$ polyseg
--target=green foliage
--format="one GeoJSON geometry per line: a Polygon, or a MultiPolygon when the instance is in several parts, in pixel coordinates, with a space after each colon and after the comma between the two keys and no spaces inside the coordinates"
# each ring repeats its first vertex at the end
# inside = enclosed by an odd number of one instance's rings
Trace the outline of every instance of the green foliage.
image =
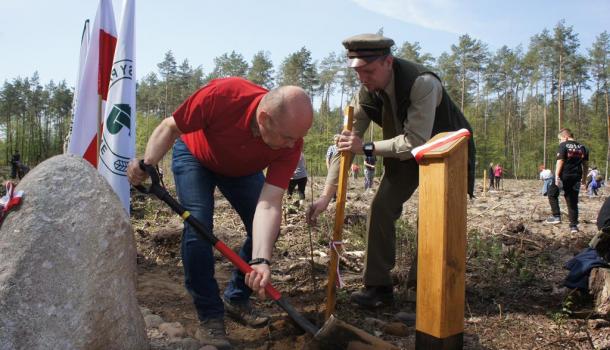
{"type": "Polygon", "coordinates": [[[10,81],[5,81],[0,91],[0,133],[2,141],[0,164],[8,164],[10,157],[15,150],[19,150],[23,162],[31,167],[49,157],[63,152],[63,146],[71,124],[71,114],[73,94],[64,81],[57,84],[52,81],[44,86],[40,82],[38,74],[36,71],[31,77],[22,78],[18,77],[10,81]]]}
{"type": "Polygon", "coordinates": [[[151,135],[153,130],[159,125],[162,119],[153,115],[137,112],[136,131],[136,156],[143,157],[147,142],[151,135]]]}
{"type": "Polygon", "coordinates": [[[574,311],[577,307],[577,303],[575,301],[575,296],[574,291],[568,294],[562,301],[560,309],[548,313],[549,318],[551,318],[557,325],[561,325],[565,324],[568,319],[573,315],[574,311]]]}
{"type": "Polygon", "coordinates": [[[301,87],[312,94],[316,89],[318,82],[318,75],[316,65],[312,60],[311,53],[306,47],[302,47],[299,51],[291,54],[285,58],[280,67],[279,74],[277,80],[279,85],[295,85],[301,87]]]}
{"type": "MultiPolygon", "coordinates": [[[[477,173],[479,177],[490,162],[503,164],[509,177],[537,177],[537,165],[543,163],[552,168],[555,162],[556,136],[559,126],[572,128],[578,139],[590,149],[590,162],[601,169],[605,169],[608,145],[607,126],[610,67],[610,36],[607,31],[601,32],[591,47],[583,50],[572,26],[561,20],[551,30],[545,29],[531,38],[525,51],[521,46],[511,48],[505,45],[492,54],[483,42],[466,34],[460,36],[456,43],[438,57],[425,53],[419,42],[406,42],[393,50],[394,55],[427,65],[438,74],[451,98],[461,108],[474,129],[474,139],[477,146],[477,173]]],[[[211,78],[229,76],[242,76],[268,88],[290,84],[301,86],[310,93],[316,112],[313,126],[305,140],[305,153],[310,173],[324,176],[326,172],[324,157],[333,135],[342,129],[342,109],[358,90],[360,85],[354,70],[347,67],[346,54],[331,52],[316,63],[307,47],[302,48],[284,58],[278,68],[274,69],[269,53],[263,50],[256,53],[249,64],[239,52],[233,51],[217,56],[207,75],[201,66],[192,66],[187,59],[178,60],[172,51],[165,52],[156,72],[150,72],[138,80],[137,93],[138,123],[137,139],[139,155],[143,152],[145,141],[159,121],[168,116],[190,95],[211,78]]],[[[13,79],[4,82],[0,90],[0,164],[5,164],[14,150],[19,149],[25,162],[32,165],[61,151],[71,123],[72,89],[64,82],[42,85],[35,72],[31,77],[13,79]]],[[[366,136],[367,140],[381,140],[379,127],[372,126],[366,136]]]]}
{"type": "Polygon", "coordinates": [[[211,74],[209,75],[208,80],[225,77],[246,77],[249,69],[248,64],[242,55],[233,51],[229,54],[225,53],[223,55],[219,56],[214,59],[215,67],[211,74]]]}
{"type": "Polygon", "coordinates": [[[258,51],[254,56],[252,60],[251,66],[248,72],[248,80],[265,87],[269,89],[273,87],[273,64],[269,57],[269,53],[264,51],[258,51]]]}
{"type": "Polygon", "coordinates": [[[429,53],[421,53],[421,47],[419,42],[411,43],[406,40],[396,54],[396,57],[402,58],[408,60],[430,67],[434,64],[435,58],[429,53]]]}
{"type": "Polygon", "coordinates": [[[460,84],[460,95],[454,96],[457,100],[461,109],[464,109],[464,105],[473,98],[471,92],[480,77],[480,73],[484,68],[489,55],[486,45],[479,40],[471,38],[467,33],[459,37],[459,41],[457,45],[452,45],[451,50],[452,61],[454,61],[458,69],[456,77],[460,84]]]}

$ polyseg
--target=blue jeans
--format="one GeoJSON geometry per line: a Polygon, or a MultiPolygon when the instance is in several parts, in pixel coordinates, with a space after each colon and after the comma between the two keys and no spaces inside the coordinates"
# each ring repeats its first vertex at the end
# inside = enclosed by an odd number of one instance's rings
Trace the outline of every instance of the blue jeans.
{"type": "Polygon", "coordinates": [[[544,196],[546,196],[548,192],[549,187],[550,187],[554,180],[554,178],[543,179],[542,194],[544,196]]]}
{"type": "MultiPolygon", "coordinates": [[[[216,186],[239,215],[246,229],[247,236],[239,252],[240,257],[247,262],[251,259],[252,247],[252,226],[255,210],[264,181],[263,172],[257,172],[251,175],[239,177],[231,177],[218,174],[204,167],[190,152],[184,143],[180,139],[174,143],[172,169],[174,175],[178,197],[182,205],[212,233],[213,227],[214,193],[216,186]]],[[[200,238],[194,228],[185,223],[182,238],[181,251],[185,277],[185,286],[192,297],[200,320],[206,320],[212,318],[219,318],[224,316],[224,305],[220,297],[218,284],[214,276],[214,261],[213,246],[205,240],[200,238]]],[[[252,291],[245,285],[244,275],[235,269],[224,293],[225,299],[236,304],[247,303],[252,291]]]]}
{"type": "Polygon", "coordinates": [[[367,167],[365,167],[365,179],[364,186],[365,190],[369,189],[373,187],[373,181],[375,174],[375,169],[370,169],[367,167]]]}

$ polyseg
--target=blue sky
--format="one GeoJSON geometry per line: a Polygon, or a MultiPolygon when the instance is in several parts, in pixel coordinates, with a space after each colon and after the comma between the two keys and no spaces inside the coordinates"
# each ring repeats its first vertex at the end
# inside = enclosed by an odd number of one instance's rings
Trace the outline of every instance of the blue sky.
{"type": "MultiPolygon", "coordinates": [[[[597,35],[610,27],[610,0],[512,0],[508,1],[460,0],[265,0],[214,0],[139,0],[136,4],[136,59],[138,79],[156,69],[156,64],[162,61],[166,51],[172,50],[179,63],[187,57],[192,66],[202,65],[205,73],[212,71],[214,57],[233,50],[242,54],[249,61],[256,52],[262,49],[268,51],[277,68],[283,58],[305,46],[311,51],[314,59],[319,60],[332,51],[343,52],[341,42],[345,37],[366,32],[375,32],[383,26],[385,35],[394,39],[399,46],[406,40],[419,42],[424,51],[437,56],[457,42],[459,36],[466,33],[488,44],[493,51],[505,44],[512,48],[520,44],[527,46],[530,37],[545,28],[552,29],[561,18],[578,33],[583,53],[591,45],[597,35]]],[[[38,70],[42,82],[66,80],[71,87],[75,81],[81,31],[84,20],[88,18],[93,22],[97,5],[95,0],[0,0],[0,83],[18,76],[25,77],[38,70]]],[[[123,0],[112,0],[118,25],[123,0]]]]}

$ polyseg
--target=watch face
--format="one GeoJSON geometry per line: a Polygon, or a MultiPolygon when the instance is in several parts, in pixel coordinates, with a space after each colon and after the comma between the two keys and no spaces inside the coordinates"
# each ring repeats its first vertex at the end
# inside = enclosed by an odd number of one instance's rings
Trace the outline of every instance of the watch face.
{"type": "Polygon", "coordinates": [[[364,150],[368,151],[372,151],[373,149],[373,145],[371,144],[365,144],[364,146],[364,150]]]}

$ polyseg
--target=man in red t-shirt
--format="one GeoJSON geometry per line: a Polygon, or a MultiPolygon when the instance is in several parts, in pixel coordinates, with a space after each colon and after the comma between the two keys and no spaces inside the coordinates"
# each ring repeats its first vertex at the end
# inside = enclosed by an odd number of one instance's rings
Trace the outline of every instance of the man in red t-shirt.
{"type": "MultiPolygon", "coordinates": [[[[170,117],[165,119],[153,132],[148,142],[144,157],[144,163],[155,165],[173,145],[172,169],[180,202],[195,217],[212,231],[213,225],[214,191],[217,187],[241,217],[247,232],[247,237],[239,253],[245,261],[249,261],[255,272],[250,275],[260,294],[264,294],[262,287],[270,280],[269,264],[274,243],[280,228],[282,196],[297,165],[303,146],[303,139],[312,124],[313,111],[310,99],[302,89],[294,86],[286,86],[269,91],[242,78],[215,79],[191,95],[170,117]],[[266,168],[266,178],[261,172],[266,168]]],[[[224,328],[224,312],[249,326],[263,326],[269,318],[258,315],[250,307],[249,298],[252,291],[246,286],[243,274],[235,270],[222,298],[214,274],[213,246],[208,242],[200,239],[193,228],[185,224],[182,240],[182,257],[185,274],[185,286],[192,296],[201,324],[197,337],[203,342],[221,348],[230,347],[224,328]]],[[[131,160],[127,173],[131,183],[137,185],[146,179],[147,174],[139,168],[137,160],[131,160]]]]}

